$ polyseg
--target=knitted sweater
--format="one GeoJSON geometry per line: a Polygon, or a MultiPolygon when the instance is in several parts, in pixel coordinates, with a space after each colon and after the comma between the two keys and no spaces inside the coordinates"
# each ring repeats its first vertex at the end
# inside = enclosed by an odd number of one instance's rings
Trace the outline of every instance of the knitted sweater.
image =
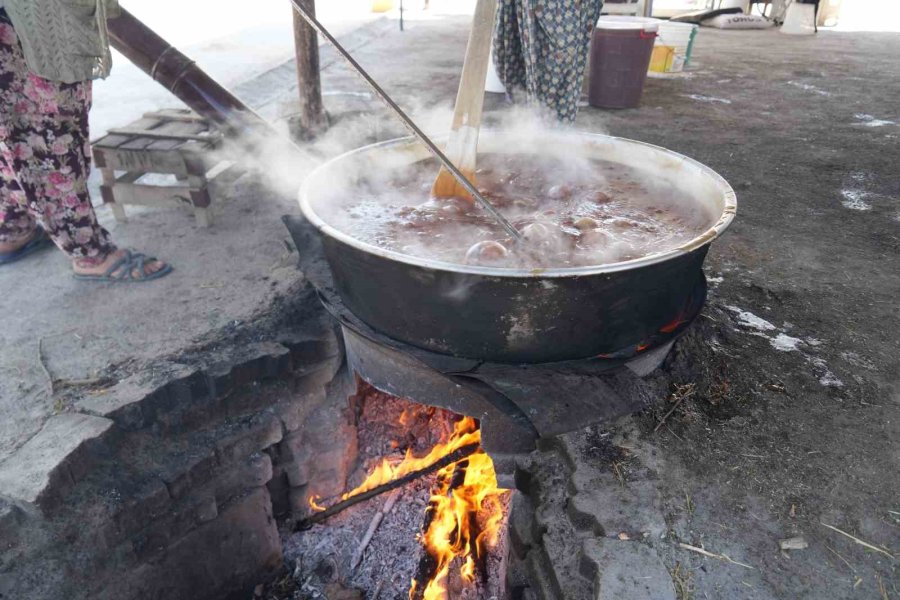
{"type": "Polygon", "coordinates": [[[105,77],[109,74],[112,62],[110,54],[106,20],[119,14],[118,0],[4,0],[4,7],[19,38],[29,70],[38,76],[58,82],[71,83],[105,77]]]}

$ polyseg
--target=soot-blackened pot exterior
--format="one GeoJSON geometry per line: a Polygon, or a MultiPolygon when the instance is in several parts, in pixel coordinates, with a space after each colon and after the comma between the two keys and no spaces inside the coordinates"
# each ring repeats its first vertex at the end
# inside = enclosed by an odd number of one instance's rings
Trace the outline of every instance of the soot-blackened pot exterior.
{"type": "Polygon", "coordinates": [[[330,271],[325,278],[340,296],[344,306],[372,328],[389,337],[441,354],[500,363],[541,363],[583,359],[598,356],[620,359],[673,338],[697,315],[707,292],[701,266],[711,243],[731,224],[737,207],[734,191],[720,175],[692,159],[653,145],[603,135],[578,132],[543,132],[538,145],[527,131],[480,131],[479,154],[529,153],[555,156],[566,162],[577,158],[615,162],[640,169],[660,193],[674,187],[686,193],[688,208],[710,218],[710,227],[688,242],[659,253],[624,262],[585,267],[536,270],[509,269],[446,263],[402,253],[359,240],[351,223],[334,226],[347,198],[355,198],[357,184],[373,175],[378,179],[428,158],[428,152],[412,138],[387,141],[348,152],[325,163],[309,175],[300,193],[300,207],[312,228],[318,231],[330,271]]]}
{"type": "Polygon", "coordinates": [[[436,269],[398,261],[361,250],[324,234],[322,240],[337,290],[347,307],[358,317],[385,335],[435,352],[495,362],[516,363],[537,363],[579,359],[617,352],[651,338],[674,320],[703,280],[702,265],[709,245],[658,263],[620,271],[575,276],[521,277],[497,276],[436,269]]]}

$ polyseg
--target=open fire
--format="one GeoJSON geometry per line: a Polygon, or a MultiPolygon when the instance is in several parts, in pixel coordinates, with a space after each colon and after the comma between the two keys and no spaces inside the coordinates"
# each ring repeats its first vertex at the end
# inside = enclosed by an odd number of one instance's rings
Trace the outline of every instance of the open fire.
{"type": "Polygon", "coordinates": [[[499,488],[492,460],[480,447],[481,434],[477,420],[383,394],[363,384],[360,395],[364,401],[359,423],[361,437],[366,429],[379,430],[380,441],[366,440],[362,453],[388,450],[386,455],[365,457],[370,466],[359,485],[329,502],[311,493],[308,503],[314,514],[306,521],[313,523],[328,515],[322,526],[301,525],[299,560],[314,572],[326,557],[333,562],[343,585],[365,590],[365,598],[407,596],[411,600],[440,600],[450,597],[487,597],[501,595],[502,573],[497,572],[505,551],[504,533],[510,492],[499,488]],[[367,570],[367,562],[388,560],[399,573],[387,573],[397,580],[391,591],[372,590],[359,572],[367,570]],[[401,535],[410,543],[378,545],[378,536],[397,538],[401,535]],[[406,557],[379,557],[387,548],[405,550],[406,557]],[[352,528],[352,544],[329,538],[344,534],[343,528],[352,528]],[[384,505],[369,521],[368,511],[380,502],[384,505]],[[406,590],[401,588],[404,571],[406,590]]]}
{"type": "MultiPolygon", "coordinates": [[[[460,574],[465,581],[473,583],[478,572],[486,576],[485,558],[488,547],[496,546],[504,516],[504,510],[501,501],[508,493],[498,488],[492,460],[482,449],[470,456],[440,470],[426,512],[421,540],[427,552],[421,560],[409,593],[410,600],[439,600],[446,597],[447,587],[446,583],[451,567],[457,559],[461,561],[460,574]]],[[[441,455],[448,453],[463,440],[480,441],[480,432],[474,419],[466,417],[457,423],[454,433],[441,455]]]]}

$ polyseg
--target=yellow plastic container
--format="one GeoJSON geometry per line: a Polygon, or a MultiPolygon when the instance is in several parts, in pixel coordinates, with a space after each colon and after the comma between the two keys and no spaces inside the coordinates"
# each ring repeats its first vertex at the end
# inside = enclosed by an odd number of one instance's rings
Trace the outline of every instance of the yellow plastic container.
{"type": "Polygon", "coordinates": [[[659,45],[655,45],[651,57],[649,71],[664,73],[671,70],[675,54],[675,48],[671,46],[659,45]]]}
{"type": "Polygon", "coordinates": [[[371,11],[376,13],[380,13],[389,11],[394,8],[394,0],[372,0],[371,11]]]}

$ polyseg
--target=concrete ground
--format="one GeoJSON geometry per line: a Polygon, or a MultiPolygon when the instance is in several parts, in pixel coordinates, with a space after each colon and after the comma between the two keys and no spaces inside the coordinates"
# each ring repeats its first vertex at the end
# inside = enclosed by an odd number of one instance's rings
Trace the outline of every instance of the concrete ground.
{"type": "MultiPolygon", "coordinates": [[[[897,334],[900,261],[900,180],[896,176],[900,144],[900,63],[890,57],[900,49],[900,35],[823,32],[814,38],[792,38],[776,32],[725,32],[700,30],[692,72],[679,79],[649,80],[640,110],[612,112],[582,111],[578,125],[657,144],[687,154],[711,166],[731,182],[738,194],[738,218],[724,238],[714,244],[706,265],[713,291],[703,318],[679,345],[663,372],[670,396],[645,413],[608,427],[564,436],[562,453],[574,467],[568,485],[577,495],[560,506],[548,502],[543,519],[578,513],[603,534],[601,549],[589,548],[601,573],[611,565],[606,555],[637,540],[654,551],[671,575],[678,598],[894,598],[900,596],[900,519],[897,491],[900,487],[900,414],[900,338],[897,334]],[[805,549],[779,551],[780,540],[802,537],[805,549]]],[[[644,597],[633,589],[623,597],[667,598],[660,588],[644,597]]]]}
{"type": "MultiPolygon", "coordinates": [[[[116,223],[107,207],[98,207],[98,216],[118,244],[154,254],[176,266],[176,273],[149,286],[106,287],[72,280],[66,259],[58,252],[46,252],[0,270],[1,302],[9,324],[0,335],[0,462],[37,432],[48,416],[65,407],[51,392],[50,379],[55,393],[73,384],[106,383],[105,372],[124,364],[132,371],[148,360],[177,353],[219,332],[250,322],[301,277],[287,256],[287,237],[279,216],[296,210],[296,201],[281,180],[268,187],[269,179],[248,177],[219,192],[213,208],[215,225],[207,230],[197,229],[189,212],[177,209],[128,208],[129,223],[116,223]]],[[[210,72],[236,84],[233,91],[267,118],[279,121],[290,115],[296,77],[291,61],[266,70],[277,53],[269,44],[264,55],[246,59],[257,71],[257,77],[237,84],[217,51],[233,56],[272,29],[265,18],[256,28],[229,39],[217,38],[188,48],[210,72]]],[[[120,58],[114,76],[98,84],[92,118],[95,135],[112,126],[123,126],[145,111],[181,103],[120,58]]],[[[399,136],[403,130],[385,119],[352,120],[354,124],[337,128],[309,150],[310,160],[301,165],[284,165],[279,174],[298,182],[318,160],[359,146],[373,135],[399,136]]],[[[374,19],[360,16],[359,2],[352,3],[346,15],[326,10],[322,19],[351,49],[366,45],[384,35],[398,43],[402,38],[394,13],[354,32],[352,27],[374,19]]],[[[339,67],[335,53],[323,48],[322,63],[325,68],[325,105],[336,116],[371,110],[372,99],[343,94],[338,83],[353,77],[339,67]]],[[[456,3],[438,0],[428,13],[412,9],[407,15],[407,28],[448,17],[458,31],[454,42],[463,54],[465,35],[459,15],[467,10],[469,2],[456,3]]],[[[164,16],[144,2],[133,12],[178,41],[185,36],[181,29],[166,29],[164,16]]],[[[99,178],[96,170],[91,182],[95,204],[99,202],[99,178]]],[[[282,39],[287,57],[293,52],[291,38],[282,39]]],[[[447,63],[447,75],[452,75],[456,63],[447,63]]],[[[279,35],[290,32],[281,26],[274,29],[279,35]]],[[[272,168],[257,161],[250,167],[272,168]]],[[[449,106],[449,95],[439,98],[449,106]]],[[[247,64],[236,70],[247,73],[247,64]]]]}
{"type": "MultiPolygon", "coordinates": [[[[660,144],[711,165],[735,186],[739,200],[738,217],[728,234],[714,245],[707,264],[713,287],[709,311],[668,369],[670,377],[697,390],[654,432],[670,405],[662,398],[658,407],[609,431],[592,430],[632,456],[619,466],[641,481],[649,504],[624,494],[635,526],[624,532],[606,521],[605,537],[621,541],[619,533],[640,537],[661,522],[665,538],[652,547],[683,591],[682,598],[804,598],[897,597],[900,592],[895,557],[900,550],[897,404],[900,399],[896,298],[900,292],[900,181],[896,176],[899,132],[900,34],[823,32],[813,38],[790,38],[775,31],[726,32],[702,30],[697,40],[693,69],[682,77],[649,80],[640,109],[621,111],[583,110],[576,126],[660,144]],[[803,534],[809,549],[780,554],[777,540],[803,534]],[[685,549],[683,543],[751,565],[751,570],[685,549]],[[884,551],[870,550],[821,524],[833,526],[884,551]]],[[[196,230],[187,212],[160,209],[137,212],[127,224],[117,225],[101,209],[101,217],[122,244],[154,252],[177,265],[175,274],[149,286],[112,288],[74,282],[61,255],[49,251],[0,272],[5,327],[0,340],[0,462],[37,431],[51,413],[67,410],[66,385],[102,387],[153,362],[252,326],[301,283],[278,216],[297,209],[292,196],[266,188],[259,176],[248,176],[220,195],[212,229],[196,230]]],[[[433,130],[447,128],[469,20],[450,16],[410,21],[403,35],[389,19],[352,34],[352,44],[362,63],[433,130]]],[[[309,151],[310,162],[366,142],[403,133],[346,68],[325,54],[324,89],[335,127],[309,151]]],[[[572,460],[602,471],[605,463],[570,439],[572,460]]],[[[597,493],[594,507],[617,501],[597,493]]],[[[265,81],[283,81],[289,65],[265,81]]],[[[273,112],[281,101],[264,100],[273,112]]],[[[243,90],[266,96],[251,84],[243,90]]]]}

